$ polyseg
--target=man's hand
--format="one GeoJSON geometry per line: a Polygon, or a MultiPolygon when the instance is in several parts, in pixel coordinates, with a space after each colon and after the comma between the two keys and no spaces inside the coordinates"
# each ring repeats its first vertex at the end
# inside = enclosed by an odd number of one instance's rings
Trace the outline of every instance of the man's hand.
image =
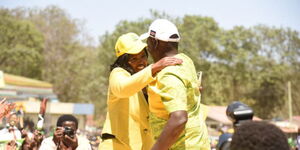
{"type": "Polygon", "coordinates": [[[62,127],[57,127],[54,133],[53,140],[56,145],[59,145],[61,140],[62,140],[64,128],[62,127]]]}
{"type": "Polygon", "coordinates": [[[184,131],[185,125],[186,124],[188,120],[188,116],[186,111],[180,110],[171,113],[169,119],[164,128],[162,132],[156,142],[152,148],[152,150],[167,150],[175,143],[182,132],[184,131]]]}
{"type": "Polygon", "coordinates": [[[44,135],[40,132],[42,131],[36,130],[34,132],[34,141],[38,144],[36,145],[40,145],[42,142],[44,138],[44,135]]]}
{"type": "Polygon", "coordinates": [[[64,128],[62,127],[57,127],[54,133],[54,135],[53,140],[56,145],[60,147],[60,149],[65,150],[75,150],[78,146],[78,140],[76,135],[74,135],[74,138],[69,137],[68,135],[64,135],[64,128]]]}
{"type": "Polygon", "coordinates": [[[155,74],[163,69],[168,66],[172,66],[180,64],[182,64],[183,61],[180,59],[173,57],[165,57],[161,59],[157,62],[152,65],[152,75],[154,76],[155,74]]]}
{"type": "Polygon", "coordinates": [[[16,150],[17,146],[16,142],[17,141],[13,140],[9,142],[8,142],[5,147],[5,150],[16,150]]]}
{"type": "Polygon", "coordinates": [[[64,135],[63,140],[64,145],[68,146],[66,147],[70,147],[73,149],[71,150],[75,150],[78,146],[78,142],[77,137],[78,136],[74,135],[74,138],[69,137],[68,135],[64,135]]]}

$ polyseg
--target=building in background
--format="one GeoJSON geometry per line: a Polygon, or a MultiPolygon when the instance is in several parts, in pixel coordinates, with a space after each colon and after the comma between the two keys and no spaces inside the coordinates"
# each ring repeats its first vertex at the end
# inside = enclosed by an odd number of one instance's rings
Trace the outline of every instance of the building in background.
{"type": "Polygon", "coordinates": [[[24,113],[23,118],[31,120],[36,124],[38,119],[38,115],[40,108],[40,103],[43,98],[47,98],[48,100],[45,118],[45,128],[55,127],[58,117],[63,114],[71,114],[75,116],[79,119],[79,128],[84,129],[88,128],[94,125],[93,123],[94,105],[85,103],[65,103],[59,102],[57,96],[53,91],[53,85],[47,82],[37,80],[29,78],[4,73],[0,70],[0,99],[6,97],[8,102],[15,102],[17,105],[16,110],[24,113]]]}

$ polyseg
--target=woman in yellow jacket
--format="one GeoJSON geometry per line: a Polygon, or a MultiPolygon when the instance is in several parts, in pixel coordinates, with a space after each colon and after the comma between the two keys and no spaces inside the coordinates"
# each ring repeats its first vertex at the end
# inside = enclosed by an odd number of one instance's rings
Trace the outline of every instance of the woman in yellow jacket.
{"type": "Polygon", "coordinates": [[[109,83],[107,103],[107,114],[102,133],[102,141],[99,146],[99,150],[150,150],[153,144],[153,139],[148,122],[149,110],[148,106],[147,95],[144,89],[153,80],[156,73],[167,66],[181,64],[183,60],[171,57],[167,57],[154,64],[148,66],[147,58],[148,56],[146,50],[147,45],[140,40],[137,34],[133,33],[128,33],[119,37],[116,43],[115,47],[117,59],[111,67],[111,71],[109,79],[109,83]]]}

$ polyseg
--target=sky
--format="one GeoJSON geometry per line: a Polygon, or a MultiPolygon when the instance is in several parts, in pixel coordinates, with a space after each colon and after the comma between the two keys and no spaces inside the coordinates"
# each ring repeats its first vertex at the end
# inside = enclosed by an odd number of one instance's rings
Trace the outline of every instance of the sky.
{"type": "Polygon", "coordinates": [[[230,29],[238,25],[242,25],[246,27],[250,27],[256,25],[261,24],[278,27],[289,27],[300,32],[300,0],[153,0],[149,1],[141,0],[109,0],[105,1],[101,0],[0,0],[0,7],[10,8],[23,7],[33,7],[44,8],[50,5],[56,5],[65,10],[72,18],[81,20],[85,22],[85,29],[87,33],[93,37],[96,42],[98,41],[98,37],[107,31],[109,32],[113,31],[116,25],[122,20],[136,20],[141,17],[145,18],[150,17],[150,9],[156,10],[160,12],[164,12],[174,17],[182,17],[185,15],[198,15],[211,17],[223,28],[230,29]]]}

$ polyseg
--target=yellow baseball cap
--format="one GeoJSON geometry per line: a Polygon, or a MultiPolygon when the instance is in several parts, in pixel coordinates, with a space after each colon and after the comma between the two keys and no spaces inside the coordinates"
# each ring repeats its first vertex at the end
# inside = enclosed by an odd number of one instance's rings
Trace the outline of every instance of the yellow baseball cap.
{"type": "Polygon", "coordinates": [[[142,42],[142,41],[137,34],[133,33],[128,33],[120,36],[117,41],[115,47],[116,56],[118,57],[126,53],[129,54],[137,54],[143,50],[147,45],[146,43],[142,42]]]}

